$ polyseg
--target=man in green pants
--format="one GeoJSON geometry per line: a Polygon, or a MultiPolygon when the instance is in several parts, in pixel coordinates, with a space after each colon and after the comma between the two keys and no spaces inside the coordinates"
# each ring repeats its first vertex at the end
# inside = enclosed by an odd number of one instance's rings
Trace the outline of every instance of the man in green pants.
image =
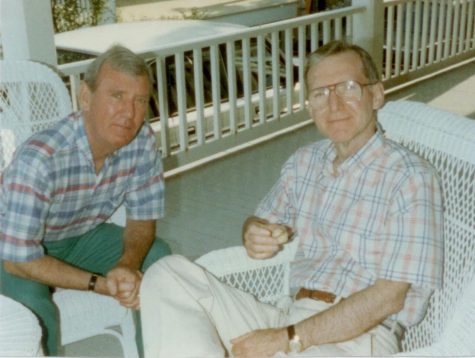
{"type": "Polygon", "coordinates": [[[147,66],[141,58],[124,47],[114,46],[96,59],[87,70],[80,94],[81,111],[71,114],[51,128],[35,134],[19,147],[13,160],[0,176],[0,226],[1,292],[24,304],[37,314],[44,329],[45,349],[49,355],[57,355],[58,343],[58,312],[52,300],[50,287],[58,287],[92,291],[113,297],[125,307],[139,309],[139,288],[143,271],[159,258],[170,253],[168,244],[155,237],[156,220],[164,214],[164,188],[162,166],[153,131],[144,120],[147,108],[151,83],[147,66]],[[127,221],[124,228],[106,222],[121,204],[125,205],[127,221]]]}

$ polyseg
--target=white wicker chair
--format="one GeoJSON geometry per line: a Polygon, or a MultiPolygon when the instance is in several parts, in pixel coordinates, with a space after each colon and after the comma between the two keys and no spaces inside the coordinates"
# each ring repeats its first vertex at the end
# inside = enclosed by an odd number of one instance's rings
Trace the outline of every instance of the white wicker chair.
{"type": "Polygon", "coordinates": [[[36,316],[27,308],[18,302],[6,296],[0,295],[0,357],[24,356],[42,356],[41,338],[42,334],[40,325],[36,316]]]}
{"type": "MultiPolygon", "coordinates": [[[[430,161],[441,175],[445,205],[445,249],[444,282],[442,289],[436,291],[431,299],[426,316],[421,323],[409,329],[403,341],[403,351],[409,352],[436,344],[443,337],[453,337],[457,335],[448,330],[464,328],[449,322],[456,312],[459,318],[463,318],[464,307],[460,307],[462,297],[475,272],[475,121],[419,103],[407,101],[388,102],[379,114],[379,119],[386,131],[387,136],[401,143],[430,161]]],[[[254,294],[264,302],[276,303],[281,296],[288,296],[289,261],[294,257],[296,243],[292,243],[289,247],[271,260],[255,260],[248,258],[243,247],[235,247],[214,251],[203,256],[196,261],[225,282],[254,294]]],[[[471,353],[475,354],[475,339],[463,341],[470,345],[471,353]]],[[[474,313],[473,302],[475,298],[471,292],[472,303],[465,313],[474,313]]],[[[471,322],[474,317],[465,318],[465,323],[471,322]]],[[[473,330],[468,332],[473,335],[473,330]]]]}
{"type": "MultiPolygon", "coordinates": [[[[41,64],[27,61],[0,61],[0,171],[7,165],[12,158],[15,148],[33,133],[48,127],[71,112],[72,108],[68,92],[60,77],[51,69],[41,64]]],[[[135,338],[135,326],[131,310],[125,308],[112,298],[90,292],[61,289],[54,294],[53,298],[59,309],[61,326],[61,344],[65,345],[86,338],[102,334],[111,334],[119,339],[125,357],[138,357],[138,353],[135,338]],[[121,328],[116,331],[115,327],[121,328]]],[[[125,221],[119,212],[119,221],[113,221],[122,226],[125,221]]]]}

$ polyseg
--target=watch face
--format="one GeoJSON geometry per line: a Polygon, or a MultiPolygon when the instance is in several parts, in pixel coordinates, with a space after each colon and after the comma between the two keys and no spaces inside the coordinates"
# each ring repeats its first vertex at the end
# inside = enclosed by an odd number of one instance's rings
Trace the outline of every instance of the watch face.
{"type": "Polygon", "coordinates": [[[297,353],[302,351],[302,344],[299,337],[298,336],[294,336],[289,342],[289,351],[293,353],[297,353]]]}

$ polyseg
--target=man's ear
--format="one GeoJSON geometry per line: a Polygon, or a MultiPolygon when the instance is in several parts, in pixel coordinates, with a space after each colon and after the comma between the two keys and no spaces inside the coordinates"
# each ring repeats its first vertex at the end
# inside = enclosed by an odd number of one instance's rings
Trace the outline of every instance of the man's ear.
{"type": "Polygon", "coordinates": [[[379,82],[371,86],[371,88],[373,95],[373,109],[376,110],[380,109],[384,104],[384,88],[382,83],[380,82],[379,82]]]}
{"type": "Polygon", "coordinates": [[[80,90],[79,99],[80,106],[83,111],[88,111],[90,106],[90,101],[92,93],[87,84],[83,81],[84,82],[81,82],[80,90]]]}

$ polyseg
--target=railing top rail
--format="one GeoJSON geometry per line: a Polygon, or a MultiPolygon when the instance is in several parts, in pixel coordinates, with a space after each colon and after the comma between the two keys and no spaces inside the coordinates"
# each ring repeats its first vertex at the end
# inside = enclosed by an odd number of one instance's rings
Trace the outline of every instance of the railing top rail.
{"type": "Polygon", "coordinates": [[[409,2],[406,0],[386,0],[384,3],[385,7],[398,5],[402,4],[406,4],[409,2]]]}
{"type": "Polygon", "coordinates": [[[94,60],[93,59],[89,59],[87,60],[77,61],[69,63],[59,65],[58,67],[59,71],[66,75],[80,75],[85,72],[90,63],[94,60]]]}
{"type": "Polygon", "coordinates": [[[147,54],[149,56],[169,56],[179,52],[187,51],[197,48],[202,48],[220,44],[235,40],[236,38],[245,39],[274,32],[283,31],[289,28],[290,25],[295,28],[300,26],[309,25],[316,21],[320,22],[351,15],[366,11],[365,6],[352,6],[344,8],[315,14],[303,16],[295,19],[290,19],[277,22],[243,29],[231,34],[221,35],[218,34],[196,40],[191,39],[156,51],[152,51],[147,54]]]}
{"type": "MultiPolygon", "coordinates": [[[[289,24],[293,27],[308,25],[316,22],[321,22],[352,15],[366,11],[365,6],[352,6],[320,13],[307,15],[301,17],[253,27],[244,28],[233,33],[224,35],[220,34],[216,34],[201,38],[198,40],[191,38],[187,40],[173,44],[173,46],[169,46],[140,54],[145,58],[160,56],[169,56],[179,52],[187,51],[198,48],[202,48],[220,44],[235,40],[236,38],[245,39],[274,32],[283,31],[289,28],[289,24]]],[[[78,74],[91,60],[86,60],[75,64],[71,66],[65,65],[60,65],[59,68],[69,74],[78,74]]]]}

